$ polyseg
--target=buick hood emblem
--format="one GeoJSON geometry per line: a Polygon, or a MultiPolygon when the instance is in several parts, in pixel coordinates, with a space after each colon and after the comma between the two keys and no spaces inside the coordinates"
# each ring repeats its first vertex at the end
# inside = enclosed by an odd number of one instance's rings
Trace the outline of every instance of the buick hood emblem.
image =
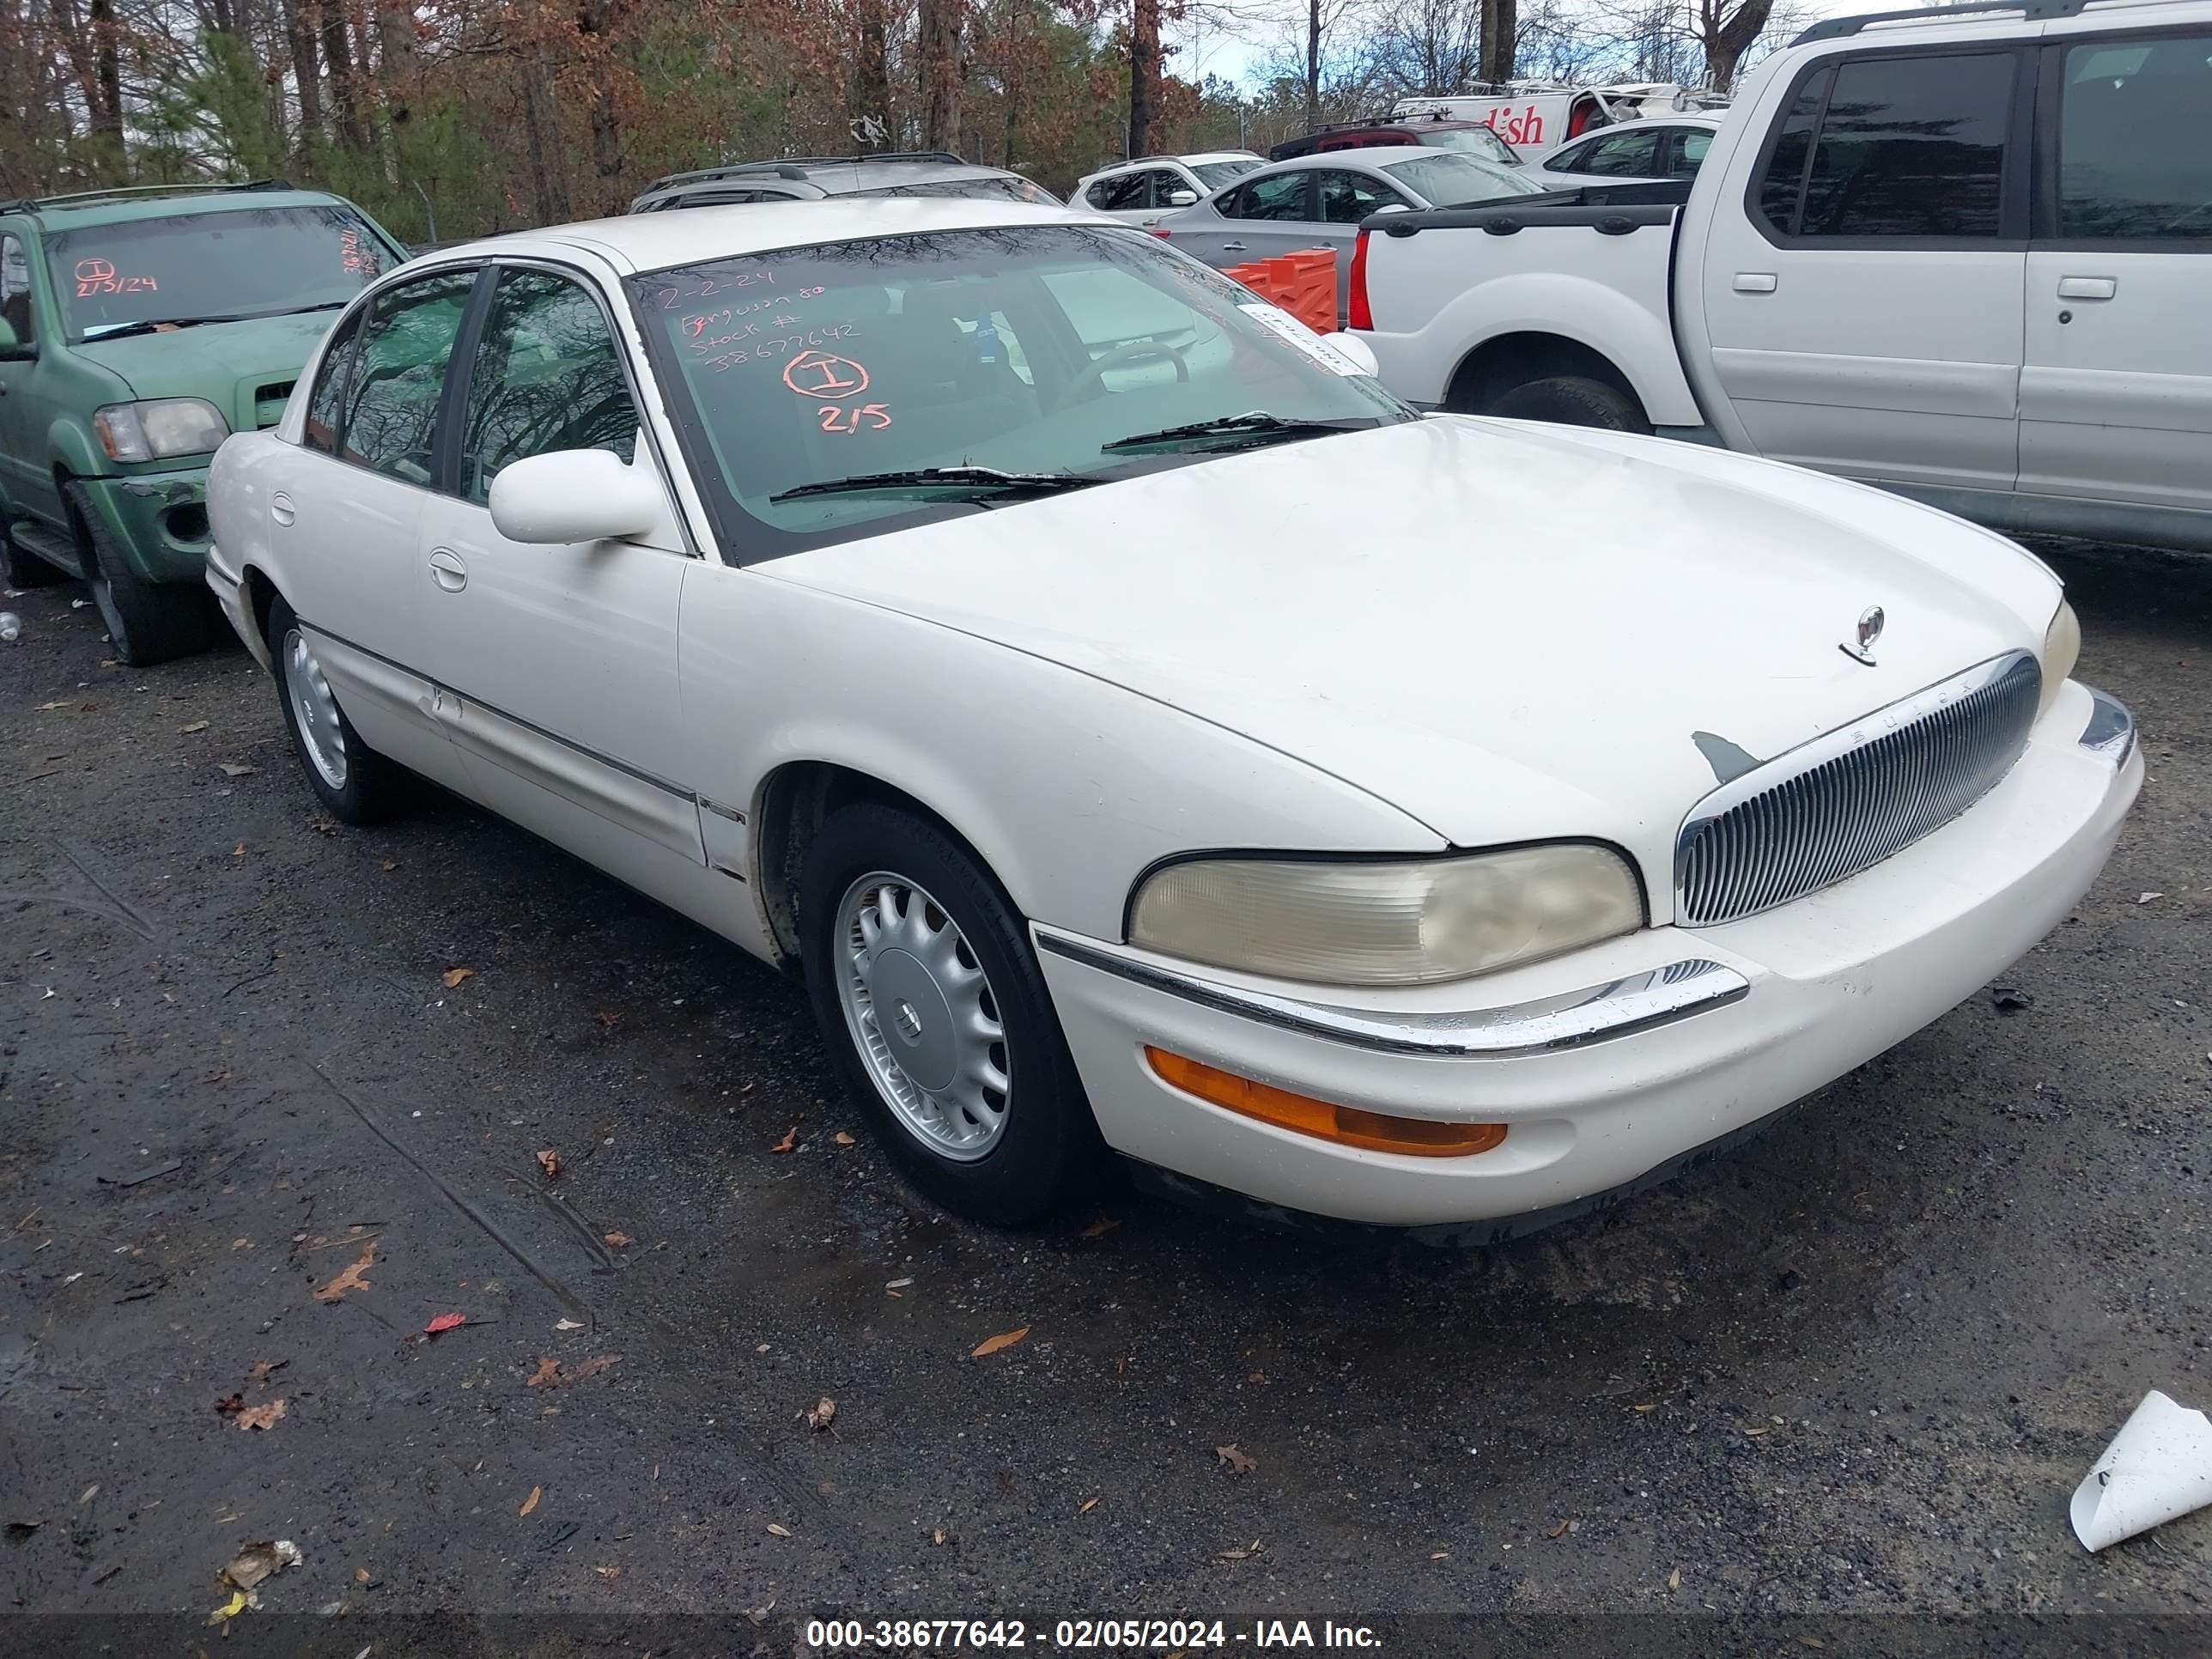
{"type": "Polygon", "coordinates": [[[1886,616],[1882,607],[1874,606],[1863,611],[1856,623],[1853,639],[1839,643],[1839,649],[1856,661],[1871,667],[1875,662],[1872,648],[1880,639],[1885,628],[1886,616]]]}

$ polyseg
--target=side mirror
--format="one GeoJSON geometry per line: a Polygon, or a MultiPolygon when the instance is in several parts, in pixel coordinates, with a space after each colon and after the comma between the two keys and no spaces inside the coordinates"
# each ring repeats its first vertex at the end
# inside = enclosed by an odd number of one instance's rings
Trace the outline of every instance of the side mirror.
{"type": "Polygon", "coordinates": [[[1379,378],[1380,362],[1369,343],[1358,334],[1340,331],[1325,336],[1326,342],[1340,355],[1352,361],[1364,374],[1371,378],[1379,378]]]}
{"type": "Polygon", "coordinates": [[[1179,208],[1194,205],[1200,198],[1196,192],[1187,188],[1171,190],[1167,199],[1169,205],[1179,208]]]}
{"type": "Polygon", "coordinates": [[[554,451],[515,461],[499,471],[489,489],[489,505],[494,524],[502,536],[519,543],[561,545],[644,535],[661,521],[665,510],[661,487],[651,468],[633,466],[604,449],[554,451]]]}

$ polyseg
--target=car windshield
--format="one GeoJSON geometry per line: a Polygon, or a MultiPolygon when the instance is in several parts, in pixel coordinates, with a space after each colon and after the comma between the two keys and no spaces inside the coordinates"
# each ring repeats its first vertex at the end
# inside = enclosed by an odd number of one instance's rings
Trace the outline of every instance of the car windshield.
{"type": "Polygon", "coordinates": [[[1433,206],[1456,206],[1508,198],[1544,193],[1540,186],[1498,166],[1464,154],[1446,152],[1386,164],[1381,170],[1406,185],[1433,206]]]}
{"type": "Polygon", "coordinates": [[[1054,206],[1063,205],[1060,199],[1024,178],[1014,175],[997,175],[898,185],[853,192],[861,196],[1010,199],[1030,204],[1054,206]]]}
{"type": "Polygon", "coordinates": [[[1189,168],[1208,191],[1218,190],[1262,165],[1255,157],[1219,161],[1190,164],[1189,168]]]}
{"type": "Polygon", "coordinates": [[[72,338],[88,341],[120,329],[270,314],[342,306],[398,258],[362,217],[340,206],[305,206],[216,211],[121,222],[58,233],[46,239],[51,267],[72,338]]]}
{"type": "Polygon", "coordinates": [[[1246,447],[1418,418],[1415,413],[1308,331],[1244,289],[1136,232],[1053,224],[890,236],[709,261],[629,279],[629,289],[695,473],[714,505],[726,549],[746,562],[999,505],[983,468],[1037,495],[1038,481],[1102,483],[1246,447]]]}

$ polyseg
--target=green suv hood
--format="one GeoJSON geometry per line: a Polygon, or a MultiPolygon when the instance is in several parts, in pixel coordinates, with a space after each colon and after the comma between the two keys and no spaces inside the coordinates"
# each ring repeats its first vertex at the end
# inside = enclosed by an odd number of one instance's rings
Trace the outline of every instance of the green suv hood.
{"type": "Polygon", "coordinates": [[[280,419],[293,383],[314,346],[338,313],[333,309],[291,315],[191,325],[172,331],[72,343],[70,351],[120,376],[138,401],[174,398],[200,398],[218,407],[234,431],[251,431],[273,425],[280,419]]]}

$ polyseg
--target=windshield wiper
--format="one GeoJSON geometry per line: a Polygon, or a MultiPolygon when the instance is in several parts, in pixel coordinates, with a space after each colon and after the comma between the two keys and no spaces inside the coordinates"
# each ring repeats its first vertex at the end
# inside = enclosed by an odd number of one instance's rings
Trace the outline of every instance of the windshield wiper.
{"type": "Polygon", "coordinates": [[[800,485],[770,496],[771,504],[812,496],[883,490],[944,489],[977,501],[1014,495],[1050,493],[1091,486],[1107,480],[1065,473],[1016,472],[981,465],[955,465],[867,474],[800,485]]]}
{"type": "Polygon", "coordinates": [[[1103,454],[1191,441],[1241,441],[1249,443],[1265,443],[1371,428],[1380,424],[1380,416],[1362,416],[1337,419],[1302,419],[1281,417],[1262,410],[1180,425],[1113,441],[1102,446],[1103,454]]]}
{"type": "Polygon", "coordinates": [[[92,343],[189,327],[302,314],[342,307],[349,301],[341,300],[298,307],[250,313],[164,319],[149,319],[99,327],[97,331],[88,331],[82,337],[82,343],[92,343]]]}

